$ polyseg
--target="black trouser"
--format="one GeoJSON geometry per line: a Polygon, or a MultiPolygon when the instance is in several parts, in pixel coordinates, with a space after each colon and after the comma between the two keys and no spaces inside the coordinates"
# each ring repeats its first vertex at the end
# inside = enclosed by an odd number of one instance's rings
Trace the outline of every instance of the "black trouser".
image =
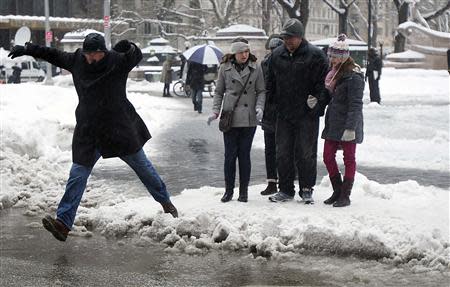
{"type": "Polygon", "coordinates": [[[267,179],[278,179],[277,169],[276,158],[276,143],[275,132],[265,131],[264,130],[265,152],[265,159],[266,169],[267,179]]]}
{"type": "Polygon", "coordinates": [[[380,100],[379,84],[379,80],[375,80],[373,75],[369,75],[369,81],[370,97],[370,101],[380,103],[381,99],[380,100]]]}
{"type": "Polygon", "coordinates": [[[317,173],[317,148],[319,124],[319,118],[313,118],[309,116],[305,116],[299,123],[293,124],[287,121],[280,119],[277,120],[276,133],[276,149],[280,191],[291,196],[295,196],[295,189],[294,185],[296,166],[298,171],[298,176],[300,189],[304,187],[312,187],[315,185],[317,173]]]}
{"type": "Polygon", "coordinates": [[[164,86],[163,92],[163,96],[171,95],[170,94],[170,83],[165,83],[164,86]]]}
{"type": "Polygon", "coordinates": [[[250,180],[251,166],[250,153],[253,140],[256,129],[256,127],[238,127],[236,128],[232,128],[230,131],[223,133],[225,150],[224,172],[226,189],[233,189],[235,185],[236,163],[236,159],[238,159],[239,165],[239,172],[240,188],[247,188],[250,180]]]}

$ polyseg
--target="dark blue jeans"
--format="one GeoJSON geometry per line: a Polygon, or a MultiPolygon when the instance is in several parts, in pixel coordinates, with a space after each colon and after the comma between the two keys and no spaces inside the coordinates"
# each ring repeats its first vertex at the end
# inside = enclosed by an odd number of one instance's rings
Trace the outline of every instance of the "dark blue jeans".
{"type": "Polygon", "coordinates": [[[194,105],[194,110],[198,111],[200,113],[202,112],[202,108],[203,92],[203,87],[202,89],[192,90],[192,101],[194,105]]]}
{"type": "Polygon", "coordinates": [[[233,189],[235,185],[236,165],[236,159],[238,159],[239,165],[239,170],[240,188],[248,187],[250,179],[251,167],[250,153],[253,140],[256,129],[256,127],[238,127],[236,128],[232,128],[230,131],[223,133],[225,150],[225,158],[224,167],[225,183],[226,189],[233,189]]]}
{"type": "MultiPolygon", "coordinates": [[[[70,175],[66,187],[65,192],[59,204],[57,211],[57,218],[71,230],[77,210],[93,167],[84,166],[73,162],[70,172],[70,175]]],[[[164,183],[145,154],[142,148],[137,153],[130,155],[119,157],[124,161],[133,169],[155,200],[160,203],[166,203],[170,202],[170,196],[167,191],[164,183]]],[[[98,152],[94,164],[100,158],[100,154],[98,152]]]]}

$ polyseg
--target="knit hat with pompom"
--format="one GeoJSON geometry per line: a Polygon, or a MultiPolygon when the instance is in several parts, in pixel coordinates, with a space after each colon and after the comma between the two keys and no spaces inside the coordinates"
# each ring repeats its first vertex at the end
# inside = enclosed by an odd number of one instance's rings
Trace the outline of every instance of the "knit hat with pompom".
{"type": "Polygon", "coordinates": [[[338,40],[332,44],[328,49],[328,56],[331,57],[338,58],[342,58],[346,59],[350,56],[349,47],[349,46],[346,40],[347,38],[348,37],[344,34],[340,34],[337,39],[338,40]]]}

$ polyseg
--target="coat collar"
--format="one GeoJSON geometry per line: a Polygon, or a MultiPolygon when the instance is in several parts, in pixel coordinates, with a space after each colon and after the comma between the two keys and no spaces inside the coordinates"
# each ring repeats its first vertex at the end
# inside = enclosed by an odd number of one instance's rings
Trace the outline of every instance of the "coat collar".
{"type": "MultiPolygon", "coordinates": [[[[303,55],[303,54],[307,53],[308,49],[308,43],[309,43],[306,39],[302,39],[300,46],[291,54],[295,57],[299,55],[303,55]]],[[[280,55],[283,57],[289,57],[291,53],[285,46],[283,46],[283,50],[280,55]]]]}
{"type": "Polygon", "coordinates": [[[257,66],[256,62],[250,61],[249,62],[243,71],[240,73],[236,70],[231,62],[227,62],[226,65],[225,70],[231,70],[231,77],[236,80],[240,82],[243,86],[244,85],[247,75],[249,74],[251,70],[249,69],[256,70],[257,66]]]}

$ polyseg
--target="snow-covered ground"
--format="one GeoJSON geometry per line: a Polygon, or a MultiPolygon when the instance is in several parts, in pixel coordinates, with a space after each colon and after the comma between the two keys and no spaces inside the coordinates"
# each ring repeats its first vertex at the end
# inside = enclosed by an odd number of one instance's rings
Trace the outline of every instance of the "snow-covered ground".
{"type": "MultiPolygon", "coordinates": [[[[325,176],[315,190],[316,205],[306,206],[297,202],[274,204],[259,195],[262,186],[251,186],[249,192],[249,202],[245,204],[235,201],[225,204],[219,202],[223,189],[205,186],[195,190],[185,190],[179,195],[172,198],[180,213],[180,218],[174,219],[160,211],[160,206],[149,197],[142,186],[130,186],[130,189],[142,189],[142,197],[128,196],[106,180],[91,182],[79,208],[73,236],[89,236],[92,229],[109,237],[133,236],[141,245],[152,239],[167,244],[167,251],[201,254],[210,250],[249,250],[256,255],[274,258],[310,253],[350,255],[358,257],[378,259],[395,264],[404,264],[419,272],[431,269],[448,271],[450,264],[449,221],[449,191],[432,186],[422,186],[413,181],[385,184],[368,180],[364,175],[357,173],[351,207],[337,209],[320,203],[332,193],[329,181],[325,176]]],[[[27,215],[37,215],[54,211],[62,195],[71,162],[71,138],[75,123],[74,112],[77,102],[75,90],[70,85],[70,78],[59,77],[56,86],[45,86],[40,84],[0,85],[1,153],[0,157],[1,173],[0,208],[23,207],[27,215]]],[[[446,71],[384,69],[381,82],[382,106],[368,103],[368,86],[366,90],[364,110],[365,140],[357,149],[357,162],[366,166],[411,168],[449,172],[449,77],[446,71]]],[[[158,83],[133,83],[129,85],[129,97],[155,137],[179,120],[179,111],[186,108],[179,99],[161,98],[162,86],[158,83]]],[[[253,148],[263,148],[263,133],[258,129],[253,148]]],[[[204,126],[198,133],[219,132],[216,123],[211,127],[204,126]]],[[[150,152],[163,152],[146,145],[145,150],[150,152]]],[[[206,120],[210,107],[206,107],[203,116],[206,120]]]]}

